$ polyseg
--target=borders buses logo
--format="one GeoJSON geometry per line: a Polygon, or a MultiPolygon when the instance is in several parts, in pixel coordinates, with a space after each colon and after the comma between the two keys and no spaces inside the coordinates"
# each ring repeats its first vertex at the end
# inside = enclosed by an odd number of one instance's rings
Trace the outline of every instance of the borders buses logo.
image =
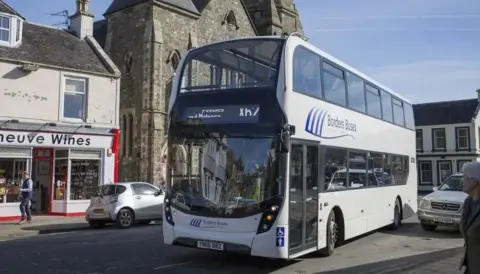
{"type": "Polygon", "coordinates": [[[199,228],[215,228],[224,227],[228,226],[228,223],[219,221],[212,221],[200,219],[192,219],[190,222],[190,226],[196,227],[199,228]]]}
{"type": "Polygon", "coordinates": [[[356,138],[350,133],[355,133],[357,130],[357,125],[351,122],[346,119],[340,119],[338,116],[334,117],[331,115],[326,110],[314,107],[308,113],[305,125],[305,131],[312,135],[325,139],[336,139],[348,137],[354,139],[356,138]]]}

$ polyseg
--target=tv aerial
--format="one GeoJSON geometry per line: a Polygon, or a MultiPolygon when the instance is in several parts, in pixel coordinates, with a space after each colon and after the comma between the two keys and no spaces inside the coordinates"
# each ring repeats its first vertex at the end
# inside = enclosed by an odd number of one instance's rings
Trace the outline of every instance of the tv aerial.
{"type": "Polygon", "coordinates": [[[64,10],[59,12],[49,14],[50,16],[55,17],[62,17],[63,19],[62,21],[52,24],[54,26],[63,26],[68,27],[69,23],[69,14],[68,10],[64,10]]]}

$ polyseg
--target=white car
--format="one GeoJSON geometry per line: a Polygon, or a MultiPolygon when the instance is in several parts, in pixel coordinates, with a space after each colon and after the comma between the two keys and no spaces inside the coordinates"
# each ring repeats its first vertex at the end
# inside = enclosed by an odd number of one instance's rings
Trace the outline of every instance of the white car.
{"type": "Polygon", "coordinates": [[[439,226],[458,226],[460,223],[464,202],[468,195],[462,191],[462,173],[457,173],[447,178],[438,188],[434,186],[434,192],[426,196],[420,200],[418,212],[418,217],[424,230],[433,231],[439,226]]]}
{"type": "Polygon", "coordinates": [[[145,182],[122,182],[124,183],[109,184],[103,185],[98,187],[95,194],[91,199],[91,203],[86,211],[85,217],[90,226],[96,228],[104,227],[108,223],[114,223],[120,228],[129,228],[135,223],[148,224],[153,220],[161,220],[165,195],[164,190],[160,189],[153,185],[145,182]]]}

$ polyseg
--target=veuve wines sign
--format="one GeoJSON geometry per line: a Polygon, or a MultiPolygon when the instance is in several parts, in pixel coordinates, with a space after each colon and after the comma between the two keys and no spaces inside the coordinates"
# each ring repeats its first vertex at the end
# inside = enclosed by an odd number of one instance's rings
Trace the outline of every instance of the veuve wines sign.
{"type": "Polygon", "coordinates": [[[19,146],[48,147],[83,148],[107,148],[111,147],[112,137],[110,136],[87,135],[77,134],[54,133],[19,131],[5,131],[0,130],[0,146],[19,146]]]}

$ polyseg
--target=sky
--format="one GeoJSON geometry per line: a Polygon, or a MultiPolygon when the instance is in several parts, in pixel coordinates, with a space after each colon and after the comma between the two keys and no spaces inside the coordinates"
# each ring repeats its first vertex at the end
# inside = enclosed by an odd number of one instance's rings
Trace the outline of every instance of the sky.
{"type": "MultiPolygon", "coordinates": [[[[480,89],[480,1],[475,0],[300,0],[294,0],[300,14],[305,33],[311,43],[364,73],[415,103],[456,100],[477,97],[476,89],[480,89]]],[[[61,16],[50,16],[67,9],[72,15],[75,8],[75,0],[7,0],[5,1],[31,22],[49,25],[60,23],[64,20],[61,16]]],[[[90,0],[90,8],[98,20],[103,18],[102,14],[111,2],[110,0],[90,0]]]]}

